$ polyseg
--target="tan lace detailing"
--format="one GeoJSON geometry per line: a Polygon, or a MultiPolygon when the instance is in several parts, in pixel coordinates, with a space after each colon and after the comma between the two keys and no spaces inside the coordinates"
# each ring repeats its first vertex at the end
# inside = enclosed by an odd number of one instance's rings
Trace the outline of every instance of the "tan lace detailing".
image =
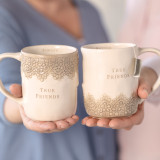
{"type": "Polygon", "coordinates": [[[46,58],[40,57],[36,58],[34,57],[26,56],[22,56],[22,65],[21,69],[24,73],[27,78],[31,78],[34,76],[36,76],[39,80],[43,82],[49,75],[52,75],[55,80],[61,80],[64,76],[68,76],[71,80],[74,77],[76,72],[78,73],[78,53],[73,53],[75,54],[63,55],[56,55],[45,57],[46,58]]]}
{"type": "Polygon", "coordinates": [[[99,99],[97,100],[91,95],[84,97],[84,102],[87,113],[92,116],[99,117],[113,117],[128,116],[136,112],[137,110],[138,102],[141,100],[137,97],[134,97],[128,98],[122,94],[120,95],[113,99],[112,100],[109,96],[105,95],[99,99]]]}

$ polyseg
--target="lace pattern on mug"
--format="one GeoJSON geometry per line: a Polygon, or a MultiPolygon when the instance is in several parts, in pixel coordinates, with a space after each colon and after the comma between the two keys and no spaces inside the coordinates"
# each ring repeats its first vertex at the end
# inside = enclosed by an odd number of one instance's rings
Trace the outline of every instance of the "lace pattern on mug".
{"type": "Polygon", "coordinates": [[[31,78],[34,76],[36,76],[39,80],[43,82],[45,80],[46,80],[49,75],[52,75],[55,80],[59,80],[63,79],[64,76],[68,76],[72,80],[75,75],[75,73],[78,73],[78,53],[73,53],[75,54],[65,55],[54,55],[43,58],[44,57],[36,57],[26,56],[22,56],[22,64],[21,69],[24,73],[27,78],[31,78]]]}
{"type": "Polygon", "coordinates": [[[101,99],[96,100],[93,95],[88,94],[85,98],[84,96],[84,102],[87,113],[92,116],[99,117],[115,117],[128,116],[136,112],[137,111],[138,103],[140,100],[140,98],[136,97],[131,97],[129,98],[122,94],[113,99],[109,97],[111,96],[105,95],[100,98],[101,99]]]}

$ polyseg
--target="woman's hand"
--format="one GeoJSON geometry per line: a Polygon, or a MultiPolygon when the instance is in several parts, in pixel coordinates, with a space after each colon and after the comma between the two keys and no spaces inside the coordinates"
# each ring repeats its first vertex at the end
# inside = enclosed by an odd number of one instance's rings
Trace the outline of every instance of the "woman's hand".
{"type": "MultiPolygon", "coordinates": [[[[35,121],[27,117],[22,106],[19,106],[20,116],[21,114],[22,121],[24,125],[27,129],[42,133],[46,133],[59,132],[67,129],[74,125],[79,119],[79,117],[75,115],[72,116],[72,117],[64,119],[65,120],[51,121],[46,122],[44,121],[35,121]]],[[[11,93],[16,97],[22,97],[22,90],[21,86],[17,84],[14,84],[10,86],[11,93]]]]}
{"type": "MultiPolygon", "coordinates": [[[[117,129],[124,129],[128,130],[132,128],[135,125],[139,125],[143,121],[144,115],[144,103],[143,103],[138,106],[138,109],[136,113],[129,117],[117,118],[99,118],[101,119],[90,117],[86,117],[82,120],[82,124],[87,126],[90,127],[98,126],[101,127],[117,129]]],[[[156,81],[158,77],[156,73],[151,68],[143,67],[141,73],[139,82],[138,95],[139,97],[143,99],[146,99],[151,91],[153,86],[156,81]]]]}

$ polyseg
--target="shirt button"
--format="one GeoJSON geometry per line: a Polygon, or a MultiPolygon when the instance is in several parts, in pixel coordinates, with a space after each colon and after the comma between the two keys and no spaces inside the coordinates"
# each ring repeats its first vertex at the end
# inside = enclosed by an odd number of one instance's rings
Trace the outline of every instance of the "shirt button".
{"type": "Polygon", "coordinates": [[[99,128],[98,128],[96,132],[97,135],[102,135],[104,133],[103,129],[99,128]]]}

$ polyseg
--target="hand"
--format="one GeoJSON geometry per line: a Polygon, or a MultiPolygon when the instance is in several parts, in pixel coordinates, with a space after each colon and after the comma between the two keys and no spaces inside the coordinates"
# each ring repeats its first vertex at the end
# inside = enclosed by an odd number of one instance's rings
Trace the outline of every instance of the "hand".
{"type": "MultiPolygon", "coordinates": [[[[138,109],[136,113],[129,117],[117,118],[99,118],[101,119],[90,117],[86,117],[82,120],[82,124],[87,126],[89,127],[93,127],[95,126],[107,128],[118,129],[124,129],[129,130],[135,125],[139,125],[143,121],[144,115],[144,103],[143,103],[138,106],[138,109]]],[[[143,67],[141,73],[139,83],[138,92],[138,96],[143,99],[146,99],[151,91],[154,84],[157,79],[158,78],[156,73],[151,69],[146,67],[143,67]]]]}
{"type": "MultiPolygon", "coordinates": [[[[46,133],[59,132],[67,129],[74,125],[79,119],[80,118],[76,115],[73,115],[72,117],[64,119],[65,120],[51,121],[47,121],[49,122],[43,121],[35,121],[27,117],[22,106],[20,106],[19,109],[22,120],[22,121],[24,125],[27,129],[42,133],[46,133]]],[[[22,88],[21,86],[17,84],[14,84],[10,86],[11,93],[16,97],[22,97],[22,88]]]]}

